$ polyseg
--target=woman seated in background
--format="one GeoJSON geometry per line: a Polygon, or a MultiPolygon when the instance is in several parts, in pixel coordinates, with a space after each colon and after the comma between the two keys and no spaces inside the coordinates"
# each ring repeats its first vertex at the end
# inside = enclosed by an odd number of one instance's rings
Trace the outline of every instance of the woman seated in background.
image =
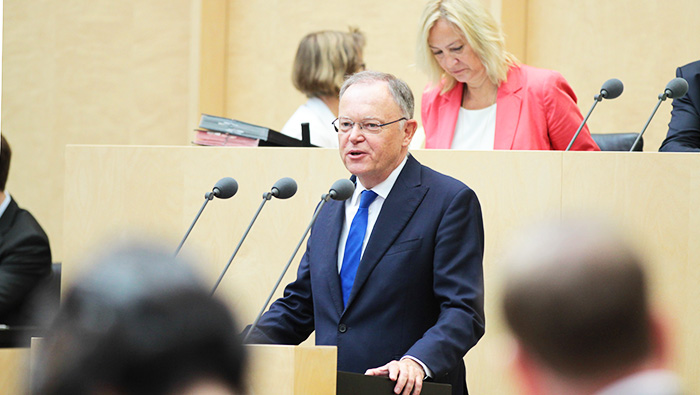
{"type": "Polygon", "coordinates": [[[350,28],[349,32],[333,31],[324,31],[311,33],[304,37],[300,43],[295,58],[292,79],[295,87],[309,98],[307,102],[298,108],[284,126],[281,133],[301,140],[301,123],[309,123],[311,144],[321,147],[338,148],[338,137],[331,123],[337,117],[339,91],[346,76],[353,74],[364,69],[362,54],[365,43],[364,35],[357,28],[350,28]]]}
{"type": "MultiPolygon", "coordinates": [[[[565,150],[583,119],[576,102],[576,96],[566,80],[557,72],[519,64],[513,55],[506,51],[504,38],[500,27],[479,0],[430,0],[425,8],[421,20],[421,35],[418,46],[418,60],[431,77],[431,83],[423,94],[421,112],[426,138],[425,148],[488,150],[565,150]]],[[[570,149],[575,150],[599,150],[585,126],[570,149]]]]}

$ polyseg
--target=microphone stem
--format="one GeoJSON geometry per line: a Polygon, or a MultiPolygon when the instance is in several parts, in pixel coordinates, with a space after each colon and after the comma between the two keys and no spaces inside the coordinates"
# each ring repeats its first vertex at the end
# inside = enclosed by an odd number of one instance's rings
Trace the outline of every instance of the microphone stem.
{"type": "Polygon", "coordinates": [[[665,97],[662,98],[660,97],[652,113],[648,119],[644,127],[640,133],[635,140],[631,147],[629,152],[633,152],[634,149],[637,145],[643,134],[647,128],[656,112],[661,104],[665,97]]]}
{"type": "Polygon", "coordinates": [[[569,151],[579,134],[583,127],[586,123],[597,103],[603,99],[598,95],[596,95],[595,100],[592,106],[581,124],[578,128],[574,136],[567,147],[565,151],[569,151]]]}
{"type": "Polygon", "coordinates": [[[273,295],[277,289],[291,264],[299,249],[316,220],[321,209],[327,201],[324,197],[320,203],[314,213],[311,220],[302,237],[298,243],[294,251],[283,270],[274,287],[256,318],[243,340],[244,344],[255,329],[260,319],[268,305],[273,295]]]}
{"type": "Polygon", "coordinates": [[[242,237],[235,249],[227,264],[218,279],[211,292],[212,297],[216,290],[233,260],[240,248],[247,235],[252,227],[253,223],[254,223],[266,202],[272,197],[266,194],[265,194],[261,203],[252,220],[249,224],[242,237]]]}
{"type": "Polygon", "coordinates": [[[194,226],[196,222],[202,213],[204,209],[207,204],[213,197],[214,196],[210,197],[205,197],[205,200],[194,220],[191,224],[189,228],[178,246],[173,256],[177,256],[182,247],[184,243],[194,226]]]}

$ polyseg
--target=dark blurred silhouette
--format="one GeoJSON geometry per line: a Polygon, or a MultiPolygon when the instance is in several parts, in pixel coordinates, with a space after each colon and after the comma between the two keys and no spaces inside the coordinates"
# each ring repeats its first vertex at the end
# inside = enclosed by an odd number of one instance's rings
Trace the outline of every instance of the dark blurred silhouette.
{"type": "Polygon", "coordinates": [[[681,390],[678,378],[668,370],[668,335],[665,322],[650,310],[644,268],[639,255],[625,240],[607,226],[590,220],[570,219],[528,229],[515,240],[504,260],[505,276],[503,306],[506,320],[516,338],[517,348],[515,366],[526,394],[679,394],[681,390]]]}
{"type": "Polygon", "coordinates": [[[165,251],[141,246],[133,246],[116,250],[99,259],[65,296],[60,310],[41,345],[32,380],[32,393],[45,395],[116,394],[242,394],[245,390],[245,353],[237,334],[239,330],[229,310],[219,301],[212,297],[191,268],[165,251]]]}

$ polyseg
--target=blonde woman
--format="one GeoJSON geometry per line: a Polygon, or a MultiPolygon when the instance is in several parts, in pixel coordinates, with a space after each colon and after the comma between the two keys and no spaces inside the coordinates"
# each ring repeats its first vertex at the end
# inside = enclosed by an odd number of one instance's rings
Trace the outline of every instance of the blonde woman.
{"type": "MultiPolygon", "coordinates": [[[[421,20],[421,30],[418,47],[418,60],[432,80],[423,95],[421,112],[426,138],[425,148],[488,150],[565,150],[583,118],[576,104],[576,95],[563,77],[556,71],[541,69],[519,64],[513,55],[507,52],[501,28],[479,0],[430,0],[425,8],[421,20]]],[[[571,150],[600,150],[589,134],[588,128],[584,127],[571,150]]]]}
{"type": "Polygon", "coordinates": [[[337,118],[338,108],[338,96],[345,77],[353,74],[364,69],[362,53],[365,43],[364,35],[357,28],[350,28],[349,32],[333,31],[323,31],[310,33],[301,40],[295,58],[292,79],[295,87],[309,98],[307,102],[298,108],[284,126],[281,133],[301,140],[301,123],[309,123],[311,144],[322,147],[338,148],[338,137],[331,123],[337,118]]]}

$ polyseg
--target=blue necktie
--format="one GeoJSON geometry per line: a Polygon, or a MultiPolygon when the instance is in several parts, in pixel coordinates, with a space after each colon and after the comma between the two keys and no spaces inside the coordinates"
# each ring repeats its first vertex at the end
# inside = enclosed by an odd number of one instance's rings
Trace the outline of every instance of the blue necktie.
{"type": "Polygon", "coordinates": [[[360,206],[351,224],[346,242],[341,270],[340,272],[341,286],[344,305],[346,305],[355,279],[356,274],[361,258],[363,241],[366,233],[368,218],[368,207],[377,196],[376,193],[370,190],[366,190],[361,193],[360,206]]]}

